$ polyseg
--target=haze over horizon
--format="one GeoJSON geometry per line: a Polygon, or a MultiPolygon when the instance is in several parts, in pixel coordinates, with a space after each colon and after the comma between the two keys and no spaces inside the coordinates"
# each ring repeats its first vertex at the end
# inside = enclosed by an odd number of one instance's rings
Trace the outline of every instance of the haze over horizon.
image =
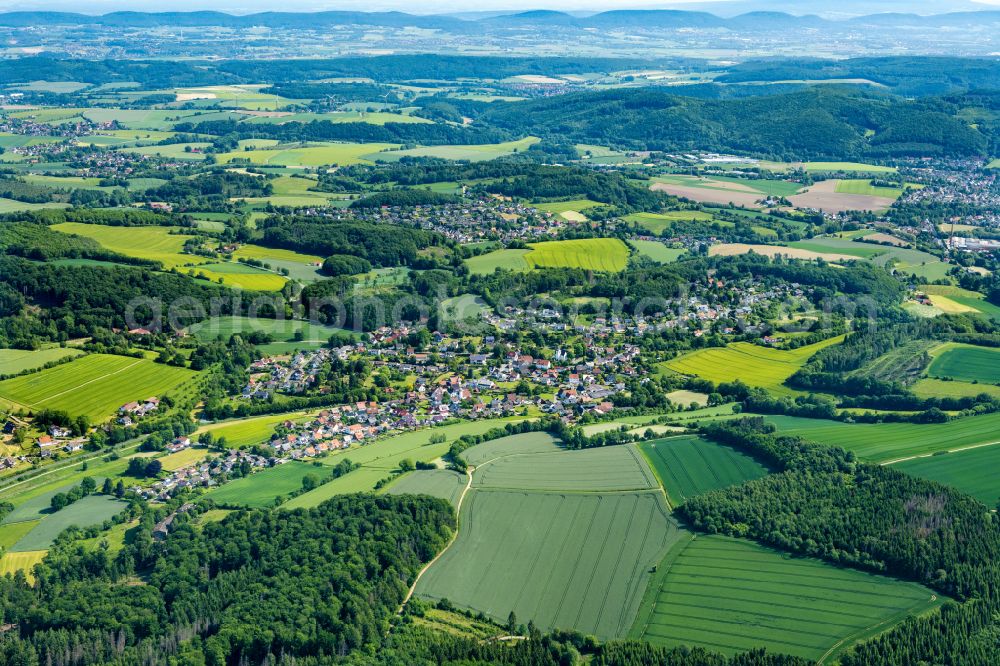
{"type": "MultiPolygon", "coordinates": [[[[799,3],[776,2],[749,0],[672,0],[665,2],[634,0],[544,0],[500,0],[471,10],[467,3],[456,0],[429,0],[419,3],[406,0],[348,0],[332,3],[321,0],[290,0],[279,5],[270,0],[241,0],[237,2],[222,0],[180,0],[168,4],[160,0],[95,0],[84,8],[71,0],[0,0],[0,12],[23,11],[62,11],[93,15],[119,11],[156,12],[185,11],[219,11],[237,15],[272,11],[291,12],[346,11],[379,12],[396,11],[419,15],[452,13],[461,14],[538,10],[549,10],[589,13],[620,9],[684,9],[711,10],[714,5],[729,14],[770,9],[795,13],[852,14],[857,13],[822,9],[811,3],[806,4],[806,11],[800,12],[789,9],[799,3]]],[[[1000,0],[916,0],[882,0],[871,3],[871,13],[894,11],[926,14],[1000,7],[1000,0]]]]}

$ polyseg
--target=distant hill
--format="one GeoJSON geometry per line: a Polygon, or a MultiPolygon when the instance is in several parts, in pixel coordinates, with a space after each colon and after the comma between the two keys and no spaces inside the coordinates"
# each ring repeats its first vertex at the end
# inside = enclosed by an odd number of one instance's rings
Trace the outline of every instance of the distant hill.
{"type": "Polygon", "coordinates": [[[958,89],[997,88],[1000,84],[1000,58],[970,58],[893,56],[881,57],[855,58],[837,61],[812,59],[764,60],[751,61],[730,67],[728,72],[718,77],[716,82],[729,84],[805,80],[854,79],[869,80],[905,95],[928,95],[948,93],[958,89]]]}
{"type": "MultiPolygon", "coordinates": [[[[472,33],[529,27],[575,29],[653,29],[714,28],[736,30],[781,30],[842,25],[953,27],[981,27],[985,24],[1000,23],[1000,11],[982,10],[924,15],[910,11],[869,13],[880,5],[877,1],[869,11],[860,15],[847,13],[835,22],[819,15],[824,10],[819,4],[810,2],[787,7],[788,11],[765,10],[761,3],[719,3],[728,8],[746,9],[724,18],[715,12],[684,9],[632,10],[613,10],[582,17],[559,11],[541,10],[463,18],[446,15],[415,15],[399,12],[324,11],[320,12],[270,12],[236,15],[215,11],[149,13],[145,12],[123,11],[95,16],[69,12],[23,11],[0,13],[0,26],[25,27],[52,25],[84,25],[118,27],[195,26],[302,28],[342,25],[397,27],[414,27],[443,30],[455,33],[472,33]]],[[[950,6],[965,9],[966,2],[950,6]]],[[[768,7],[786,7],[781,4],[768,3],[768,7]]],[[[895,3],[890,7],[899,8],[907,6],[895,3]]]]}
{"type": "Polygon", "coordinates": [[[888,95],[865,95],[837,89],[810,89],[791,93],[734,100],[701,99],[677,96],[661,89],[647,88],[580,93],[513,104],[497,104],[481,115],[477,122],[521,134],[533,134],[554,142],[581,143],[652,150],[679,151],[697,149],[754,154],[792,160],[851,156],[856,159],[907,155],[984,155],[991,138],[954,115],[955,107],[938,101],[915,102],[888,95]]]}
{"type": "Polygon", "coordinates": [[[246,27],[259,26],[293,28],[312,28],[328,25],[366,25],[392,27],[416,27],[460,31],[475,30],[476,23],[448,16],[428,15],[412,15],[399,12],[363,12],[341,11],[309,12],[267,12],[239,16],[217,11],[182,12],[165,12],[155,13],[124,11],[95,16],[63,12],[24,11],[0,13],[0,25],[18,27],[61,24],[124,27],[183,26],[207,26],[246,27]]]}

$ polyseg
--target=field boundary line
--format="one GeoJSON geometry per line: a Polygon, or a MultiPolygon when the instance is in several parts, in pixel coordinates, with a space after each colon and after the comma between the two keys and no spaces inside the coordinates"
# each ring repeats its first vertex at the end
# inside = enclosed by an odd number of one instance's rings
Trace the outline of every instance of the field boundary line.
{"type": "Polygon", "coordinates": [[[856,644],[867,638],[872,638],[884,632],[883,627],[887,630],[892,626],[898,624],[908,617],[914,616],[913,611],[920,606],[927,605],[925,611],[934,608],[939,596],[931,594],[930,599],[916,603],[909,607],[881,621],[864,628],[839,640],[816,661],[817,666],[823,666],[831,656],[841,648],[846,642],[851,641],[851,645],[856,644]]]}
{"type": "Polygon", "coordinates": [[[449,541],[441,551],[431,560],[420,569],[396,613],[400,614],[403,608],[412,596],[419,581],[426,571],[435,563],[447,552],[457,539],[461,521],[461,509],[465,498],[472,485],[472,475],[476,468],[471,466],[467,472],[467,477],[466,484],[458,500],[456,507],[456,527],[449,541]]]}
{"type": "Polygon", "coordinates": [[[63,391],[49,396],[37,403],[38,404],[42,404],[62,395],[68,393],[78,390],[87,385],[107,378],[125,371],[137,365],[147,359],[136,359],[134,362],[115,371],[105,374],[63,391]]]}
{"type": "MultiPolygon", "coordinates": [[[[88,463],[96,458],[100,458],[109,454],[109,450],[95,452],[91,457],[71,459],[64,465],[58,466],[54,466],[20,481],[19,481],[0,487],[0,495],[10,489],[56,472],[62,471],[84,463],[88,463]]],[[[124,445],[119,448],[111,450],[110,453],[121,453],[139,447],[145,439],[144,435],[137,441],[132,444],[124,445]]]]}
{"type": "Polygon", "coordinates": [[[657,482],[657,486],[654,490],[658,490],[664,500],[668,513],[672,513],[673,509],[669,496],[665,488],[664,482],[658,473],[655,466],[647,453],[640,447],[636,445],[636,449],[642,458],[643,462],[653,475],[657,482]]]}
{"type": "Polygon", "coordinates": [[[988,442],[965,446],[952,449],[947,449],[943,451],[915,455],[878,463],[882,466],[887,466],[911,460],[933,457],[944,454],[958,453],[971,450],[993,446],[1000,445],[1000,440],[988,442]]]}

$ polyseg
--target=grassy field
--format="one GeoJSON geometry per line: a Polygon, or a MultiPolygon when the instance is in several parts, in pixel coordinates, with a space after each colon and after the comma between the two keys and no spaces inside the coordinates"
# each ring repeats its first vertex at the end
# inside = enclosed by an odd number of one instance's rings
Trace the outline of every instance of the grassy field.
{"type": "Polygon", "coordinates": [[[777,245],[734,243],[723,243],[712,245],[709,249],[710,256],[731,256],[752,253],[765,256],[774,257],[778,256],[810,260],[823,259],[829,262],[851,261],[856,257],[841,253],[819,252],[789,245],[777,245]]]}
{"type": "Polygon", "coordinates": [[[104,187],[99,185],[101,179],[95,177],[61,176],[33,174],[28,174],[22,178],[27,182],[47,186],[95,191],[113,191],[115,187],[104,187]]]}
{"type": "Polygon", "coordinates": [[[152,396],[161,397],[197,376],[195,371],[155,363],[151,360],[102,354],[91,354],[46,370],[0,382],[0,403],[7,401],[34,409],[46,408],[64,410],[73,415],[84,415],[96,423],[111,417],[122,404],[152,396]]]}
{"type": "Polygon", "coordinates": [[[472,294],[462,294],[462,295],[442,300],[440,304],[440,311],[442,315],[442,319],[446,321],[454,321],[470,319],[476,319],[489,308],[481,298],[472,294]]]}
{"type": "Polygon", "coordinates": [[[156,145],[122,148],[120,151],[153,157],[159,157],[167,159],[189,161],[204,161],[208,155],[203,150],[210,148],[212,144],[203,142],[191,142],[162,145],[156,145]]]}
{"type": "Polygon", "coordinates": [[[791,242],[788,246],[820,253],[831,253],[848,255],[864,259],[868,259],[887,252],[887,248],[877,245],[854,242],[853,240],[823,236],[819,236],[807,240],[791,242]]]}
{"type": "Polygon", "coordinates": [[[308,463],[294,461],[257,472],[243,478],[234,480],[206,493],[205,497],[210,498],[219,504],[258,508],[270,506],[276,498],[302,488],[302,479],[308,474],[313,474],[320,478],[328,475],[329,471],[308,463]]]}
{"type": "Polygon", "coordinates": [[[286,269],[291,279],[307,282],[315,281],[322,278],[317,265],[322,263],[323,258],[315,255],[302,254],[289,250],[269,248],[251,244],[244,244],[232,254],[234,259],[246,258],[258,260],[266,263],[275,269],[286,269]]]}
{"type": "Polygon", "coordinates": [[[48,550],[39,550],[41,551],[21,552],[6,552],[0,559],[0,577],[9,574],[13,574],[19,571],[24,571],[29,582],[34,583],[34,577],[31,572],[35,565],[42,561],[47,554],[48,550]]]}
{"type": "Polygon", "coordinates": [[[623,636],[632,624],[652,566],[682,532],[668,514],[658,492],[632,492],[603,494],[530,492],[499,490],[474,490],[465,498],[460,517],[462,523],[457,540],[421,578],[415,592],[426,599],[448,598],[455,605],[480,611],[500,622],[513,610],[521,621],[533,620],[541,629],[572,628],[604,638],[623,636]]]}
{"type": "Polygon", "coordinates": [[[978,311],[973,307],[965,305],[956,301],[949,297],[941,295],[930,295],[931,306],[942,313],[952,314],[961,313],[977,313],[978,311]]]}
{"type": "Polygon", "coordinates": [[[884,197],[898,198],[902,193],[902,189],[894,187],[873,186],[870,180],[864,179],[851,179],[837,181],[836,190],[837,193],[884,197]]]}
{"type": "Polygon", "coordinates": [[[708,395],[700,392],[684,390],[676,390],[665,395],[674,404],[687,407],[693,403],[706,408],[708,401],[708,395]]]}
{"type": "MultiPolygon", "coordinates": [[[[677,222],[694,221],[712,222],[713,217],[710,213],[696,210],[685,210],[681,211],[672,211],[665,213],[635,213],[627,215],[624,219],[638,224],[652,233],[658,235],[662,233],[665,229],[673,227],[677,222]]],[[[729,226],[733,223],[722,223],[729,226]]]]}
{"type": "MultiPolygon", "coordinates": [[[[275,340],[281,342],[293,342],[296,332],[302,331],[303,339],[295,342],[301,349],[317,347],[326,344],[333,334],[344,331],[335,327],[294,319],[271,319],[236,316],[211,318],[193,325],[187,331],[200,340],[207,341],[214,340],[220,336],[226,340],[234,333],[246,333],[254,331],[262,331],[272,335],[275,340]]],[[[265,351],[269,345],[262,345],[265,351]]]]}
{"type": "Polygon", "coordinates": [[[466,434],[482,434],[493,428],[524,419],[490,419],[415,430],[335,453],[322,459],[324,465],[336,465],[345,457],[362,467],[285,503],[284,508],[307,508],[315,506],[329,498],[341,494],[372,491],[376,483],[391,476],[399,467],[399,463],[405,459],[415,462],[433,462],[447,452],[452,441],[466,434]],[[432,444],[430,440],[433,435],[443,435],[446,441],[432,444]]]}
{"type": "Polygon", "coordinates": [[[589,424],[582,427],[583,433],[588,436],[620,429],[624,426],[629,433],[643,434],[648,430],[673,432],[679,432],[684,429],[674,426],[668,426],[650,423],[663,415],[647,415],[643,421],[643,417],[626,417],[609,421],[605,421],[589,424]]]}
{"type": "Polygon", "coordinates": [[[695,176],[679,174],[671,174],[653,178],[654,182],[670,185],[735,193],[754,193],[755,195],[788,196],[796,193],[803,187],[801,184],[782,180],[754,179],[741,178],[728,176],[695,176]]]}
{"type": "Polygon", "coordinates": [[[557,440],[547,433],[541,432],[532,432],[514,435],[491,440],[469,448],[461,454],[463,460],[469,465],[477,467],[491,460],[504,456],[559,452],[563,450],[557,445],[557,440]]]}
{"type": "Polygon", "coordinates": [[[141,440],[136,439],[124,444],[116,449],[117,459],[103,453],[85,453],[48,465],[41,474],[31,476],[29,472],[24,476],[3,479],[4,487],[0,489],[0,500],[12,503],[16,508],[4,518],[3,524],[28,520],[39,520],[50,505],[51,496],[58,492],[64,492],[76,485],[85,477],[93,477],[99,486],[105,478],[116,479],[124,474],[131,458],[136,456],[141,440]]]}
{"type": "Polygon", "coordinates": [[[949,296],[951,300],[962,305],[969,307],[986,317],[995,321],[1000,321],[1000,306],[995,305],[987,301],[981,297],[959,296],[949,296]]]}
{"type": "Polygon", "coordinates": [[[741,380],[749,385],[761,387],[778,394],[789,395],[796,392],[784,385],[784,381],[802,367],[809,358],[820,350],[843,340],[843,335],[820,342],[792,350],[782,350],[741,342],[734,343],[722,348],[707,348],[688,353],[665,363],[668,369],[682,374],[698,376],[717,383],[741,380]]]}
{"type": "Polygon", "coordinates": [[[952,265],[943,262],[935,256],[922,251],[905,248],[857,242],[851,239],[818,236],[807,240],[788,243],[792,247],[820,252],[833,253],[856,256],[882,266],[891,266],[902,273],[913,273],[926,280],[936,280],[945,278],[952,265]]]}
{"type": "Polygon", "coordinates": [[[317,113],[306,112],[294,113],[289,115],[258,117],[250,118],[246,122],[256,124],[282,124],[290,122],[306,122],[327,120],[333,123],[356,122],[361,122],[378,125],[383,125],[388,123],[430,124],[434,121],[417,116],[401,113],[354,111],[341,111],[337,112],[317,113]]]}
{"type": "Polygon", "coordinates": [[[306,417],[306,412],[294,412],[268,415],[238,420],[220,422],[202,426],[197,430],[193,438],[205,432],[211,432],[214,437],[225,437],[227,446],[231,448],[240,448],[269,441],[277,425],[286,420],[298,421],[306,417]]]}
{"type": "Polygon", "coordinates": [[[808,439],[854,451],[861,458],[875,462],[887,462],[907,457],[931,454],[936,452],[996,442],[1000,441],[1000,412],[956,419],[944,424],[883,423],[879,424],[852,423],[784,416],[767,416],[766,420],[775,424],[780,434],[799,435],[808,439]]]}
{"type": "MultiPolygon", "coordinates": [[[[308,189],[316,185],[316,179],[304,176],[280,176],[270,182],[273,188],[272,195],[265,197],[248,197],[241,199],[251,204],[265,204],[269,203],[275,206],[306,207],[316,207],[327,206],[337,200],[344,199],[343,195],[312,191],[308,189]]],[[[259,143],[265,140],[255,140],[259,143]]],[[[240,142],[242,144],[251,142],[240,142]]]]}
{"type": "Polygon", "coordinates": [[[652,566],[683,532],[669,515],[661,493],[643,488],[656,487],[656,479],[635,447],[625,446],[579,451],[559,450],[551,437],[542,433],[526,433],[487,442],[468,449],[463,455],[476,468],[460,512],[460,531],[454,543],[417,583],[416,594],[429,599],[447,598],[460,607],[478,610],[501,622],[511,610],[523,621],[531,619],[541,628],[573,628],[605,638],[623,636],[632,623],[652,566]]]}
{"type": "Polygon", "coordinates": [[[366,151],[365,158],[371,161],[397,161],[405,157],[433,157],[454,160],[483,161],[527,150],[530,146],[538,142],[539,138],[529,137],[524,139],[495,144],[429,146],[402,150],[393,150],[385,152],[376,152],[382,149],[374,148],[376,144],[367,144],[374,149],[366,151]]]}
{"type": "Polygon", "coordinates": [[[207,447],[193,446],[186,449],[173,453],[168,454],[159,458],[163,469],[169,471],[173,471],[203,461],[209,454],[207,447]]]}
{"type": "Polygon", "coordinates": [[[640,612],[629,636],[665,646],[691,645],[731,654],[764,645],[771,651],[824,661],[857,641],[895,624],[910,614],[920,613],[939,604],[929,590],[919,585],[834,566],[816,560],[792,557],[747,541],[718,536],[698,536],[692,540],[683,540],[665,557],[643,599],[640,612]]]}
{"type": "Polygon", "coordinates": [[[629,240],[630,244],[634,246],[639,255],[644,256],[661,263],[671,263],[686,253],[686,250],[682,248],[672,248],[668,247],[663,243],[657,241],[635,240],[629,240]]]}
{"type": "Polygon", "coordinates": [[[255,259],[267,262],[278,260],[285,261],[291,261],[305,264],[317,262],[322,262],[323,258],[316,255],[309,255],[296,252],[291,250],[271,248],[250,244],[243,244],[233,254],[234,259],[244,258],[255,259]]]}
{"type": "Polygon", "coordinates": [[[105,495],[90,495],[71,504],[57,512],[45,515],[32,530],[20,539],[9,549],[13,552],[36,551],[48,549],[57,536],[68,527],[74,525],[81,528],[99,524],[119,513],[128,505],[124,502],[105,495]]]}
{"type": "Polygon", "coordinates": [[[892,467],[909,474],[951,486],[978,499],[991,508],[995,508],[1000,502],[1000,479],[996,472],[1000,463],[1000,446],[986,446],[962,451],[918,458],[897,463],[892,467]]]}
{"type": "Polygon", "coordinates": [[[67,222],[54,225],[50,227],[61,232],[74,234],[93,239],[107,249],[124,255],[161,262],[165,269],[194,264],[201,264],[209,262],[207,258],[180,253],[185,241],[192,236],[180,234],[171,234],[170,231],[177,231],[180,227],[124,227],[67,222]]]}
{"type": "Polygon", "coordinates": [[[57,347],[36,350],[0,349],[0,375],[14,374],[41,367],[47,363],[60,360],[68,357],[81,355],[83,352],[77,349],[57,347]]]}
{"type": "Polygon", "coordinates": [[[918,285],[917,289],[929,295],[940,295],[948,297],[959,297],[982,298],[983,296],[981,293],[952,285],[947,285],[928,284],[924,285],[918,285]]]}
{"type": "Polygon", "coordinates": [[[896,172],[896,168],[892,167],[883,166],[851,162],[805,162],[804,169],[808,172],[834,172],[838,171],[849,172],[888,173],[896,172]]]}
{"type": "Polygon", "coordinates": [[[575,451],[557,451],[522,454],[501,453],[502,457],[478,468],[473,478],[473,486],[477,488],[508,489],[521,489],[552,492],[573,492],[583,489],[596,492],[646,490],[658,487],[656,479],[637,449],[631,446],[615,446],[575,451]]]}
{"type": "Polygon", "coordinates": [[[22,538],[36,527],[40,523],[40,519],[32,520],[7,523],[0,524],[0,549],[8,550],[22,538]]]}
{"type": "Polygon", "coordinates": [[[580,221],[581,211],[594,207],[604,205],[599,202],[587,199],[578,199],[578,200],[538,203],[532,203],[530,206],[540,211],[548,212],[560,215],[566,219],[572,221],[580,221]]]}
{"type": "Polygon", "coordinates": [[[254,165],[300,166],[345,165],[364,163],[371,163],[373,154],[381,154],[380,151],[396,148],[396,144],[374,143],[312,143],[294,147],[251,150],[236,150],[217,155],[216,159],[221,164],[247,161],[254,165]]]}
{"type": "Polygon", "coordinates": [[[45,203],[28,203],[5,198],[0,198],[0,214],[40,210],[44,209],[63,208],[67,208],[68,204],[55,202],[45,203]]]}
{"type": "MultiPolygon", "coordinates": [[[[56,487],[47,489],[43,492],[37,493],[27,492],[21,495],[15,494],[4,497],[5,501],[9,501],[16,506],[12,511],[5,516],[2,522],[4,526],[25,522],[37,522],[46,516],[51,506],[51,499],[53,495],[70,490],[76,483],[60,482],[56,487]]],[[[94,476],[95,480],[100,477],[94,476]]]]}
{"type": "Polygon", "coordinates": [[[910,390],[920,398],[945,397],[961,398],[966,397],[974,397],[983,393],[1000,398],[1000,386],[989,384],[937,379],[928,377],[920,379],[909,386],[910,390]]]}
{"type": "Polygon", "coordinates": [[[627,265],[629,250],[621,240],[617,239],[604,238],[555,241],[549,241],[531,244],[531,249],[523,258],[533,268],[546,267],[576,267],[589,270],[615,272],[623,270],[627,265]]]}
{"type": "Polygon", "coordinates": [[[227,262],[223,263],[213,263],[200,265],[191,271],[197,276],[231,287],[257,291],[280,291],[287,281],[286,278],[274,272],[236,262],[227,262]]]}
{"type": "Polygon", "coordinates": [[[42,80],[16,85],[17,90],[36,92],[48,92],[60,94],[67,94],[79,91],[90,86],[92,84],[72,81],[57,81],[53,82],[42,80]]]}
{"type": "Polygon", "coordinates": [[[213,120],[235,119],[238,115],[231,112],[218,112],[197,110],[157,109],[147,110],[139,109],[92,108],[84,110],[82,115],[93,122],[100,123],[113,121],[126,130],[148,130],[167,131],[172,129],[177,122],[199,122],[213,120]]]}
{"type": "Polygon", "coordinates": [[[498,269],[513,271],[525,271],[531,269],[524,257],[530,250],[520,249],[502,249],[473,257],[464,261],[472,274],[491,274],[498,269]]]}
{"type": "Polygon", "coordinates": [[[539,242],[530,244],[530,249],[501,249],[466,260],[466,264],[473,274],[492,274],[497,268],[514,271],[523,271],[535,268],[558,267],[570,267],[583,268],[588,270],[617,272],[625,269],[628,261],[629,248],[619,239],[602,238],[539,242]]]}
{"type": "Polygon", "coordinates": [[[766,475],[769,470],[754,459],[732,448],[695,436],[680,436],[640,443],[639,448],[651,465],[671,500],[675,504],[681,504],[689,498],[708,491],[726,487],[766,475]]]}
{"type": "Polygon", "coordinates": [[[395,482],[387,488],[386,493],[397,495],[402,494],[428,495],[449,501],[453,506],[457,505],[458,499],[466,485],[467,477],[463,474],[447,469],[438,469],[436,470],[419,470],[402,476],[395,482]]]}
{"type": "Polygon", "coordinates": [[[928,369],[928,376],[939,378],[949,378],[962,381],[973,382],[982,382],[993,384],[1000,382],[1000,350],[990,348],[967,346],[953,346],[939,353],[934,353],[934,358],[928,369]]]}

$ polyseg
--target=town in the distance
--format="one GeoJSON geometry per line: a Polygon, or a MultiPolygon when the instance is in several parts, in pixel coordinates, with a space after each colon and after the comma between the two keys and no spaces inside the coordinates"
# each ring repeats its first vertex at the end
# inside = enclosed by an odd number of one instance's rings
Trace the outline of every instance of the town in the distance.
{"type": "Polygon", "coordinates": [[[44,0],[0,18],[0,666],[985,666],[1000,663],[1000,18],[986,3],[909,0],[824,5],[738,0],[650,10],[403,12],[199,12],[78,14],[44,0]]]}

